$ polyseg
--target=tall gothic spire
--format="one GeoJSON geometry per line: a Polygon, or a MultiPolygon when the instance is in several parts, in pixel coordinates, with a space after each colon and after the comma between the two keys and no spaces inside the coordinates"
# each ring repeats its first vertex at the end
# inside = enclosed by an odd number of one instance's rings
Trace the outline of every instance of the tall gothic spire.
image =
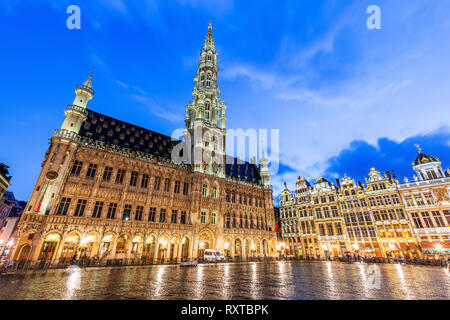
{"type": "Polygon", "coordinates": [[[212,31],[212,25],[211,20],[209,23],[208,30],[205,41],[204,45],[204,49],[207,49],[209,45],[212,49],[215,49],[213,36],[212,31]]]}

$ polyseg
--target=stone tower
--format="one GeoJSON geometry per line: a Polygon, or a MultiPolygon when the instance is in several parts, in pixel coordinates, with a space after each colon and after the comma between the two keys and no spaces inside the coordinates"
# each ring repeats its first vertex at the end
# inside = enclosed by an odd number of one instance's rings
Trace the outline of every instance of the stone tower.
{"type": "Polygon", "coordinates": [[[194,167],[194,171],[215,175],[221,177],[225,177],[225,144],[226,128],[225,124],[226,120],[226,105],[223,99],[219,101],[219,89],[217,81],[218,73],[218,56],[215,47],[212,32],[212,26],[210,21],[203,48],[200,53],[197,72],[194,78],[193,100],[187,104],[185,121],[186,129],[189,133],[191,137],[192,159],[194,167]]]}

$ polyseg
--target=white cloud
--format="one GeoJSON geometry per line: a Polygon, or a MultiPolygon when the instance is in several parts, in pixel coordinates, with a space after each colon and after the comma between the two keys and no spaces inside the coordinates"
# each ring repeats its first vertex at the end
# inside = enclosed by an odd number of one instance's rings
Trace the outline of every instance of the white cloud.
{"type": "Polygon", "coordinates": [[[152,113],[159,118],[167,120],[171,122],[179,122],[183,120],[183,118],[178,112],[174,112],[170,111],[167,105],[163,106],[155,101],[154,99],[145,96],[139,95],[132,95],[131,98],[147,106],[150,112],[152,113]]]}
{"type": "MultiPolygon", "coordinates": [[[[402,29],[396,22],[392,12],[390,17],[387,12],[395,11],[395,4],[383,9],[384,28],[395,28],[375,34],[357,30],[359,23],[352,24],[352,20],[342,16],[343,21],[312,44],[296,51],[301,46],[287,45],[290,39],[283,41],[280,57],[264,65],[249,64],[238,62],[224,68],[223,79],[237,81],[245,79],[257,90],[245,91],[255,105],[244,105],[248,114],[258,114],[258,123],[261,127],[280,128],[280,146],[281,162],[295,170],[272,176],[275,197],[282,189],[285,180],[292,189],[299,174],[312,181],[326,172],[328,159],[337,155],[354,140],[363,140],[375,146],[379,138],[386,137],[398,142],[412,136],[429,133],[450,125],[450,92],[448,88],[450,79],[450,61],[446,58],[450,53],[450,45],[441,41],[446,37],[445,19],[435,19],[436,10],[413,10],[414,14],[402,16],[402,29]],[[331,71],[342,70],[345,66],[339,66],[339,58],[346,54],[336,41],[341,38],[341,32],[345,32],[345,39],[354,37],[358,53],[355,60],[351,65],[354,69],[337,78],[335,82],[330,81],[327,65],[321,65],[317,73],[309,71],[315,67],[312,60],[319,53],[325,53],[333,58],[331,71]],[[425,15],[431,22],[425,25],[416,23],[417,14],[425,15]],[[414,35],[414,41],[409,40],[404,34],[414,35]],[[279,66],[284,60],[289,66],[284,65],[279,66]]],[[[236,125],[244,127],[248,119],[243,119],[236,125]]],[[[238,101],[233,101],[237,110],[242,109],[238,101]]]]}

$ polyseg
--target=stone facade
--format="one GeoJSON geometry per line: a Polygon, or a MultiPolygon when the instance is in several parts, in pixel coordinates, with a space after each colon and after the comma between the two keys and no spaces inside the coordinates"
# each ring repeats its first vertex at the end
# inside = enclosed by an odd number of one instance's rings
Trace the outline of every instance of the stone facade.
{"type": "Polygon", "coordinates": [[[313,187],[302,177],[298,178],[295,192],[290,192],[286,185],[279,199],[282,236],[282,246],[281,253],[304,258],[320,258],[341,257],[354,254],[381,257],[391,257],[402,256],[406,258],[429,256],[436,258],[450,255],[450,176],[442,170],[441,164],[437,158],[423,154],[419,148],[419,153],[413,164],[413,169],[417,174],[411,182],[406,177],[404,183],[398,182],[394,172],[383,175],[372,167],[364,184],[356,181],[345,175],[341,180],[336,178],[336,186],[325,179],[319,178],[313,187]]]}
{"type": "MultiPolygon", "coordinates": [[[[100,261],[116,259],[135,259],[149,263],[166,261],[177,262],[183,259],[202,258],[205,249],[218,249],[226,255],[236,258],[276,256],[276,237],[272,194],[266,160],[263,156],[259,167],[246,162],[233,161],[216,167],[216,163],[201,164],[175,163],[171,160],[171,153],[180,141],[174,141],[169,137],[98,113],[86,108],[93,96],[92,75],[83,85],[77,86],[75,101],[65,109],[66,117],[61,129],[55,130],[42,163],[42,169],[31,195],[25,213],[19,223],[16,237],[16,245],[12,259],[55,263],[80,258],[94,258],[100,261]]],[[[187,106],[186,133],[191,133],[193,127],[209,128],[216,127],[224,139],[225,133],[225,103],[218,100],[217,61],[210,24],[206,41],[200,57],[199,70],[195,76],[194,103],[187,106]],[[214,83],[199,83],[208,80],[214,83]]],[[[197,142],[191,145],[192,153],[196,156],[197,142]]],[[[223,145],[217,152],[220,156],[225,157],[223,145]]],[[[211,148],[215,144],[203,144],[211,148]]]]}

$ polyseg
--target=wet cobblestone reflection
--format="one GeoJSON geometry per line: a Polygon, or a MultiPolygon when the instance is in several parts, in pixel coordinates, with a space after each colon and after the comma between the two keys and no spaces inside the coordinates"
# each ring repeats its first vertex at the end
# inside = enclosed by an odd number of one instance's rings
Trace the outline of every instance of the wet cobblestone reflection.
{"type": "Polygon", "coordinates": [[[380,288],[374,288],[370,283],[369,264],[350,264],[335,262],[277,262],[266,263],[200,265],[196,268],[181,268],[177,266],[161,266],[73,269],[40,271],[23,274],[0,276],[0,299],[446,299],[450,299],[450,274],[448,269],[438,267],[380,264],[380,288]]]}

